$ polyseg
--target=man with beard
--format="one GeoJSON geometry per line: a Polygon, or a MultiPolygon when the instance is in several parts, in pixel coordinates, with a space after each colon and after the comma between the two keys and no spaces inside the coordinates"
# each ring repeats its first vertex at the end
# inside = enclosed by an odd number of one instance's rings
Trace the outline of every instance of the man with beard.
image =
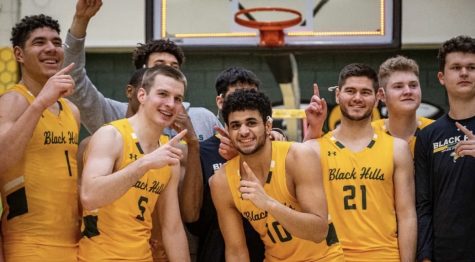
{"type": "Polygon", "coordinates": [[[330,213],[343,249],[346,261],[414,261],[416,241],[416,222],[413,169],[411,156],[407,142],[389,135],[384,131],[375,129],[371,126],[371,113],[377,102],[376,93],[378,86],[377,73],[365,64],[351,64],[344,67],[340,73],[338,87],[336,91],[336,101],[340,106],[342,116],[341,123],[335,130],[328,133],[321,138],[307,141],[320,155],[325,189],[330,213]]]}
{"type": "MultiPolygon", "coordinates": [[[[220,153],[224,138],[226,142],[225,146],[232,146],[227,134],[223,129],[220,133],[204,141],[200,142],[200,155],[203,177],[203,200],[198,221],[187,225],[190,232],[199,237],[198,254],[197,261],[208,262],[225,262],[225,244],[219,226],[216,211],[211,198],[211,194],[208,182],[210,177],[227,161],[220,153]]],[[[242,89],[253,89],[258,90],[261,84],[257,76],[251,71],[241,67],[232,66],[222,71],[216,78],[215,87],[217,92],[216,103],[217,107],[221,111],[225,98],[237,90],[242,89]]],[[[247,220],[243,219],[243,226],[249,253],[250,261],[261,262],[264,258],[264,246],[259,236],[252,227],[247,220]]],[[[237,151],[233,149],[234,154],[232,158],[237,155],[237,151]]]]}
{"type": "Polygon", "coordinates": [[[230,160],[211,177],[210,182],[212,198],[217,210],[219,223],[225,242],[226,261],[250,261],[240,214],[245,217],[259,234],[265,246],[265,261],[343,261],[341,248],[334,238],[327,238],[324,242],[328,229],[328,215],[321,177],[321,171],[317,155],[311,148],[299,143],[271,141],[269,136],[272,128],[272,108],[269,100],[264,94],[254,90],[240,89],[229,95],[224,102],[222,113],[230,139],[240,154],[230,160]]]}

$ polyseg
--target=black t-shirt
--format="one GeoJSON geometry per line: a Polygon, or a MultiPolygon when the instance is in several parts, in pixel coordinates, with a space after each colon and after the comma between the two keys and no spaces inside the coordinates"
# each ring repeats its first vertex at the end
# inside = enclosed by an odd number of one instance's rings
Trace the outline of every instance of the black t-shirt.
{"type": "MultiPolygon", "coordinates": [[[[187,224],[188,230],[193,234],[199,237],[198,255],[197,262],[225,262],[225,251],[224,240],[220,231],[216,211],[212,201],[211,194],[208,182],[209,178],[227,161],[219,155],[219,149],[220,139],[214,136],[200,143],[200,155],[203,177],[203,202],[198,221],[187,224]]],[[[252,227],[247,220],[243,218],[243,223],[250,259],[253,262],[262,262],[264,259],[264,246],[257,232],[252,227]]]]}
{"type": "MultiPolygon", "coordinates": [[[[455,120],[445,115],[419,132],[416,142],[415,153],[416,204],[418,220],[418,228],[417,259],[429,258],[433,261],[475,261],[475,158],[470,156],[460,157],[455,155],[455,147],[459,141],[467,139],[463,133],[455,127],[455,120]]],[[[475,117],[457,121],[471,130],[475,130],[475,117]]]]}

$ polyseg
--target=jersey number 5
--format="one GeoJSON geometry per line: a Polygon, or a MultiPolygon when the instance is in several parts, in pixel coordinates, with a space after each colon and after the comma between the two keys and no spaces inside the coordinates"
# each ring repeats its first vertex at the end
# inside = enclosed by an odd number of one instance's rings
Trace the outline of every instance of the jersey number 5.
{"type": "MultiPolygon", "coordinates": [[[[349,191],[349,194],[344,197],[344,208],[345,210],[349,210],[356,209],[356,205],[357,204],[353,203],[350,204],[350,200],[352,203],[356,196],[356,189],[354,185],[347,185],[343,186],[343,192],[349,191]]],[[[366,189],[365,185],[360,185],[361,195],[361,206],[363,210],[366,210],[367,206],[366,199],[366,189]]]]}
{"type": "Polygon", "coordinates": [[[137,219],[143,221],[144,221],[144,214],[146,210],[145,206],[141,205],[144,203],[142,202],[148,203],[148,198],[141,195],[138,201],[138,207],[141,213],[142,214],[137,215],[136,218],[137,219]]]}

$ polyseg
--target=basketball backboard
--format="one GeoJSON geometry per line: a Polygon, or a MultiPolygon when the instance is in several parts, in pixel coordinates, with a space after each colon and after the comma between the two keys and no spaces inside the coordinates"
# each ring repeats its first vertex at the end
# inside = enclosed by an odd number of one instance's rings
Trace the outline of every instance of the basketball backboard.
{"type": "MultiPolygon", "coordinates": [[[[234,21],[234,16],[239,10],[261,7],[273,7],[288,8],[299,11],[302,16],[302,23],[284,30],[285,42],[283,49],[304,49],[350,47],[398,47],[400,43],[400,24],[401,0],[265,0],[147,0],[147,39],[169,38],[185,48],[210,49],[218,48],[231,49],[259,49],[259,43],[260,39],[259,30],[239,25],[234,21]]],[[[290,13],[272,12],[257,12],[243,17],[251,20],[264,21],[275,21],[292,19],[296,16],[290,13]]]]}

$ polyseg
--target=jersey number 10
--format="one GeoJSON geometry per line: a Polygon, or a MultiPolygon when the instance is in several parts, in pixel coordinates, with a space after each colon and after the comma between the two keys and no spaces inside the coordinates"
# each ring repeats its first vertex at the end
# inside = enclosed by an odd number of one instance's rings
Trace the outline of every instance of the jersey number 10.
{"type": "Polygon", "coordinates": [[[276,235],[278,238],[280,242],[286,242],[292,240],[292,236],[283,226],[282,227],[278,221],[275,221],[271,223],[271,226],[269,226],[266,222],[267,233],[269,237],[273,243],[277,243],[276,242],[274,235],[276,235]],[[274,234],[270,233],[272,228],[275,233],[274,234]],[[279,227],[280,225],[280,229],[279,227]]]}

